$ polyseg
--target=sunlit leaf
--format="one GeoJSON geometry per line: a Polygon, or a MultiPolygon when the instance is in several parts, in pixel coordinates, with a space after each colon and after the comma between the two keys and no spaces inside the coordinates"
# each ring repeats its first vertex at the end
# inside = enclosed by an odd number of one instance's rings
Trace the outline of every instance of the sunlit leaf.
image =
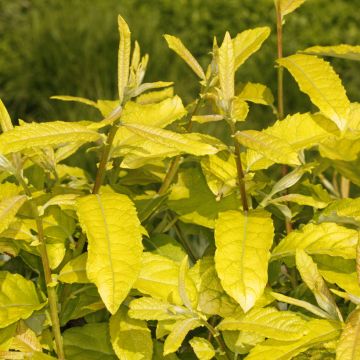
{"type": "Polygon", "coordinates": [[[0,203],[0,233],[7,229],[7,228],[14,219],[16,214],[23,204],[25,203],[26,199],[27,199],[25,195],[20,195],[16,196],[3,199],[0,203]]]}
{"type": "Polygon", "coordinates": [[[118,90],[120,102],[121,104],[124,98],[125,90],[128,83],[129,71],[130,58],[131,44],[131,34],[128,26],[125,20],[119,15],[118,18],[118,25],[120,37],[119,49],[118,54],[118,90]]]}
{"type": "Polygon", "coordinates": [[[316,46],[310,47],[302,51],[302,52],[313,55],[334,57],[347,59],[350,60],[360,61],[360,45],[355,45],[339,44],[341,45],[327,46],[316,46]]]}
{"type": "Polygon", "coordinates": [[[58,278],[59,281],[67,283],[88,283],[89,281],[86,273],[87,253],[84,253],[79,256],[67,262],[60,272],[58,278]]]}
{"type": "Polygon", "coordinates": [[[212,359],[215,355],[215,351],[212,345],[209,341],[204,338],[197,337],[193,337],[189,342],[189,343],[193,349],[198,359],[203,360],[208,360],[212,359]]]}

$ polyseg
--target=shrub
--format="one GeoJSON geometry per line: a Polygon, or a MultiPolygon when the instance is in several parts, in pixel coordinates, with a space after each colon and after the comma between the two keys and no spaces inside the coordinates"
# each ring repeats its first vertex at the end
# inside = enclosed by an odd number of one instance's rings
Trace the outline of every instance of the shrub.
{"type": "Polygon", "coordinates": [[[277,0],[278,90],[276,105],[270,89],[263,84],[251,82],[235,84],[235,73],[262,45],[270,35],[269,27],[259,27],[243,31],[232,38],[227,31],[220,45],[214,38],[208,68],[203,68],[178,37],[164,35],[168,45],[188,66],[200,81],[200,94],[186,108],[170,82],[143,82],[149,58],[141,54],[138,42],[132,44],[129,27],[122,17],[118,18],[120,41],[118,56],[118,100],[94,100],[73,96],[54,96],[59,100],[83,103],[99,111],[103,119],[95,121],[24,123],[14,127],[5,106],[0,101],[0,177],[0,247],[2,264],[0,274],[0,324],[1,356],[6,359],[128,359],[260,359],[325,358],[354,359],[360,351],[358,328],[360,320],[359,254],[358,231],[360,205],[356,197],[360,179],[358,171],[360,105],[349,100],[339,77],[323,56],[360,60],[359,47],[347,45],[310,48],[286,57],[282,55],[282,36],[284,19],[305,1],[277,0]],[[283,71],[288,71],[319,111],[284,115],[283,71]],[[263,130],[254,130],[247,118],[249,106],[267,106],[277,117],[275,124],[263,130]],[[94,152],[99,156],[96,172],[87,172],[67,161],[72,154],[94,152]],[[224,140],[193,129],[195,122],[204,131],[211,124],[228,137],[224,140]]]}

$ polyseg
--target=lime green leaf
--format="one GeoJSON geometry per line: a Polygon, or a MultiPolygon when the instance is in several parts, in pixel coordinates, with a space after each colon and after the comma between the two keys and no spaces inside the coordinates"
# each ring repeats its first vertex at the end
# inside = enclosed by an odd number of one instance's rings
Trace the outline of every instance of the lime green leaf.
{"type": "Polygon", "coordinates": [[[220,87],[222,95],[222,99],[229,104],[230,100],[234,97],[234,92],[235,70],[235,61],[233,44],[229,33],[227,31],[222,44],[219,49],[218,60],[218,66],[220,87]]]}
{"type": "Polygon", "coordinates": [[[292,165],[300,165],[297,152],[285,141],[276,137],[277,136],[270,135],[262,131],[252,130],[246,130],[244,131],[238,131],[236,134],[236,138],[239,143],[259,153],[269,159],[277,163],[292,165]]]}
{"type": "Polygon", "coordinates": [[[23,321],[19,321],[17,325],[16,332],[11,344],[11,348],[23,352],[34,352],[32,351],[38,352],[42,350],[42,347],[39,340],[36,335],[34,331],[29,328],[23,321]]]}
{"type": "Polygon", "coordinates": [[[204,155],[213,154],[218,151],[214,146],[194,140],[191,137],[156,127],[141,124],[131,123],[132,124],[127,123],[122,125],[132,132],[141,137],[179,151],[199,156],[204,155]]]}
{"type": "Polygon", "coordinates": [[[10,116],[4,104],[0,98],[0,130],[1,128],[2,132],[5,132],[12,129],[13,127],[10,116]]]}
{"type": "Polygon", "coordinates": [[[7,229],[7,228],[14,219],[16,214],[20,208],[25,202],[27,198],[26,197],[25,195],[19,195],[12,197],[3,199],[0,203],[0,233],[7,229]]]}
{"type": "Polygon", "coordinates": [[[110,342],[109,329],[108,323],[94,323],[90,324],[87,324],[81,327],[74,327],[67,330],[63,333],[65,354],[67,359],[76,360],[99,360],[97,359],[106,360],[116,360],[117,358],[113,350],[110,342]]]}
{"type": "Polygon", "coordinates": [[[310,256],[302,249],[296,249],[296,266],[302,278],[305,283],[313,293],[319,306],[324,310],[334,319],[342,321],[342,317],[340,312],[324,280],[320,274],[317,266],[310,256]]]}
{"type": "Polygon", "coordinates": [[[98,106],[96,102],[88,99],[86,98],[74,96],[62,95],[55,95],[57,96],[52,96],[50,97],[51,99],[64,101],[77,102],[85,104],[93,107],[98,108],[98,106]]]}
{"type": "Polygon", "coordinates": [[[130,302],[130,309],[128,315],[133,318],[143,320],[156,320],[160,321],[181,319],[185,317],[190,314],[188,310],[184,307],[177,305],[173,305],[161,300],[150,297],[141,297],[130,302]]]}
{"type": "Polygon", "coordinates": [[[129,318],[125,309],[121,308],[117,313],[110,318],[110,330],[111,342],[114,350],[119,359],[136,360],[148,360],[152,359],[153,346],[150,332],[145,321],[133,319],[129,318]]]}
{"type": "Polygon", "coordinates": [[[186,319],[177,321],[173,329],[166,339],[164,345],[164,355],[176,352],[181,345],[184,339],[188,332],[198,327],[202,326],[201,322],[196,318],[190,318],[186,319]]]}
{"type": "Polygon", "coordinates": [[[279,243],[272,252],[272,261],[283,257],[290,256],[294,256],[296,249],[303,249],[309,254],[325,254],[333,256],[341,256],[348,259],[355,259],[355,250],[358,238],[358,234],[356,230],[346,228],[333,223],[329,223],[313,224],[311,223],[306,225],[300,230],[296,230],[292,232],[279,243]]]}
{"type": "MultiPolygon", "coordinates": [[[[141,268],[139,276],[134,285],[134,288],[157,299],[161,299],[177,305],[182,305],[183,303],[180,296],[178,288],[179,284],[179,264],[168,258],[150,253],[143,253],[141,268]]],[[[191,303],[196,309],[197,301],[197,293],[196,288],[191,278],[187,275],[186,280],[186,290],[191,303]]]]}
{"type": "Polygon", "coordinates": [[[309,206],[320,209],[325,207],[329,204],[328,203],[323,201],[318,200],[311,196],[308,196],[300,194],[289,194],[282,196],[269,201],[269,203],[291,202],[294,202],[300,205],[304,205],[309,206]]]}
{"type": "Polygon", "coordinates": [[[74,208],[76,203],[76,199],[80,196],[77,194],[60,194],[62,195],[57,195],[53,197],[49,200],[42,206],[42,211],[44,212],[45,211],[47,207],[55,205],[61,206],[59,207],[65,206],[69,207],[74,208]]]}
{"type": "Polygon", "coordinates": [[[242,331],[225,331],[227,330],[221,332],[224,339],[226,345],[232,352],[240,354],[247,354],[255,345],[264,341],[266,339],[262,336],[260,336],[255,333],[246,332],[242,331]]]}
{"type": "Polygon", "coordinates": [[[120,40],[118,54],[118,90],[120,102],[121,104],[123,101],[126,87],[128,83],[129,71],[130,58],[131,44],[131,34],[128,26],[125,20],[119,15],[118,18],[118,25],[120,37],[120,40]]]}
{"type": "Polygon", "coordinates": [[[328,56],[347,59],[350,60],[360,61],[360,45],[355,45],[339,44],[341,45],[327,46],[315,46],[307,48],[303,52],[311,55],[328,56]]]}
{"type": "Polygon", "coordinates": [[[99,134],[96,132],[76,123],[70,123],[59,121],[53,121],[55,122],[43,123],[34,123],[24,124],[4,133],[0,135],[0,153],[7,154],[33,148],[34,147],[57,146],[71,142],[90,142],[99,139],[99,134]]]}
{"type": "Polygon", "coordinates": [[[215,240],[216,244],[215,263],[217,272],[224,290],[236,300],[245,312],[251,309],[262,294],[267,282],[267,267],[269,256],[269,251],[272,244],[274,233],[274,229],[270,214],[263,210],[248,211],[250,212],[228,211],[220,214],[215,226],[215,240]]]}
{"type": "Polygon", "coordinates": [[[44,353],[40,352],[33,352],[32,354],[31,352],[29,356],[25,355],[25,356],[24,360],[55,360],[57,359],[53,357],[44,353]]]}
{"type": "Polygon", "coordinates": [[[124,195],[113,193],[106,193],[101,195],[89,195],[78,200],[78,214],[80,223],[87,235],[88,239],[88,259],[86,267],[87,275],[90,281],[95,283],[104,302],[109,311],[113,314],[117,311],[120,305],[127,295],[138,276],[140,270],[142,249],[140,223],[137,217],[135,207],[128,197],[124,195]]]}
{"type": "Polygon", "coordinates": [[[336,350],[336,360],[355,360],[360,358],[360,308],[352,312],[347,320],[339,341],[336,350]]]}
{"type": "Polygon", "coordinates": [[[293,12],[305,2],[305,0],[275,0],[275,2],[276,6],[280,6],[280,13],[282,18],[286,15],[293,12]]]}
{"type": "Polygon", "coordinates": [[[324,318],[328,318],[329,316],[327,313],[318,307],[306,301],[300,300],[295,298],[289,297],[279,293],[271,292],[271,296],[272,296],[277,300],[281,302],[297,306],[307,310],[308,311],[316,315],[317,316],[324,318]]]}
{"type": "Polygon", "coordinates": [[[188,297],[186,290],[186,281],[187,275],[189,268],[189,262],[188,255],[186,255],[182,261],[179,268],[179,275],[178,286],[179,294],[183,304],[190,310],[193,310],[193,307],[188,297]]]}
{"type": "Polygon", "coordinates": [[[189,342],[189,343],[193,349],[198,359],[203,360],[209,360],[214,358],[215,356],[215,351],[211,343],[207,340],[203,338],[199,337],[193,337],[189,342]]]}
{"type": "Polygon", "coordinates": [[[67,283],[88,283],[89,281],[86,273],[87,253],[84,253],[79,256],[73,259],[66,263],[66,264],[62,269],[58,277],[59,281],[67,283]]]}
{"type": "Polygon", "coordinates": [[[179,173],[179,179],[177,184],[173,186],[168,203],[169,208],[179,214],[181,221],[193,223],[210,228],[214,228],[215,220],[217,217],[219,212],[229,210],[239,209],[241,205],[239,200],[234,193],[218,201],[208,187],[202,172],[195,168],[189,168],[179,173]]]}
{"type": "Polygon", "coordinates": [[[197,61],[190,52],[178,38],[170,35],[164,35],[165,39],[167,42],[170,49],[171,49],[181,57],[194,72],[200,79],[204,80],[205,78],[205,74],[202,68],[197,61]]]}
{"type": "Polygon", "coordinates": [[[254,53],[259,50],[263,42],[267,39],[270,34],[270,27],[257,27],[259,28],[249,29],[244,31],[240,33],[232,40],[233,44],[235,60],[235,71],[254,53]]]}
{"type": "Polygon", "coordinates": [[[13,197],[19,194],[22,190],[23,189],[19,186],[13,183],[7,182],[0,184],[0,200],[13,197]]]}
{"type": "Polygon", "coordinates": [[[20,275],[11,273],[4,271],[0,271],[0,286],[1,290],[0,295],[0,327],[3,328],[19,320],[28,318],[33,312],[33,311],[41,309],[46,303],[41,303],[33,282],[24,278],[20,275]]]}
{"type": "Polygon", "coordinates": [[[345,199],[334,200],[321,214],[321,219],[329,219],[329,220],[338,218],[341,221],[356,222],[354,223],[360,222],[360,198],[351,199],[349,198],[343,198],[345,199]]]}
{"type": "Polygon", "coordinates": [[[136,102],[143,105],[150,104],[158,103],[168,98],[172,98],[174,95],[174,89],[173,87],[169,87],[158,91],[155,91],[144,93],[140,95],[136,98],[136,102]]]}
{"type": "Polygon", "coordinates": [[[254,308],[245,314],[226,318],[218,325],[218,330],[238,330],[256,333],[267,338],[285,341],[291,341],[300,339],[307,331],[306,322],[294,313],[289,311],[279,311],[271,307],[266,308],[254,308]]]}
{"type": "Polygon", "coordinates": [[[190,269],[189,274],[194,280],[197,285],[199,300],[199,308],[202,313],[209,315],[219,315],[223,317],[230,316],[236,312],[241,312],[241,309],[239,305],[233,298],[226,294],[222,287],[215,269],[215,265],[213,257],[206,256],[201,259],[190,269]]]}
{"type": "Polygon", "coordinates": [[[153,360],[179,360],[179,358],[174,353],[164,356],[163,353],[163,343],[159,341],[154,341],[154,347],[153,360]]]}
{"type": "Polygon", "coordinates": [[[308,55],[297,54],[285,58],[279,59],[278,63],[288,69],[300,86],[300,90],[304,92],[309,96],[311,101],[319,108],[321,112],[335,123],[341,131],[346,129],[348,119],[350,103],[340,79],[331,66],[325,61],[314,56],[308,55]]]}
{"type": "Polygon", "coordinates": [[[271,106],[274,102],[274,98],[270,89],[264,85],[259,83],[255,83],[247,82],[242,88],[240,92],[237,96],[238,99],[241,99],[245,101],[249,101],[258,104],[267,105],[271,106]]]}
{"type": "Polygon", "coordinates": [[[193,122],[197,122],[201,124],[220,121],[224,119],[223,115],[215,114],[211,115],[196,115],[192,116],[191,121],[193,122]]]}
{"type": "Polygon", "coordinates": [[[341,331],[341,324],[337,322],[325,320],[312,320],[308,322],[309,332],[299,340],[293,341],[281,341],[270,339],[254,347],[246,358],[248,360],[262,360],[266,359],[277,360],[288,360],[292,359],[297,355],[305,351],[310,348],[322,345],[323,343],[337,339],[341,331]]]}

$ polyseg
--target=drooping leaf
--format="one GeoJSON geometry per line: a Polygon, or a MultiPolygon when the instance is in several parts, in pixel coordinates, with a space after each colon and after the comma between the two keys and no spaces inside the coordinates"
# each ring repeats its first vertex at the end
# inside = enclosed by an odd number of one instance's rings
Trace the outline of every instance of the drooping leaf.
{"type": "Polygon", "coordinates": [[[215,357],[215,351],[212,345],[209,341],[204,338],[198,337],[193,337],[189,342],[189,343],[193,349],[198,359],[203,360],[210,360],[215,357]]]}
{"type": "Polygon", "coordinates": [[[52,121],[54,122],[42,123],[30,123],[19,126],[0,135],[0,153],[7,154],[21,151],[35,147],[57,146],[72,142],[91,142],[99,139],[100,135],[96,132],[76,123],[72,123],[59,121],[52,121]]]}
{"type": "Polygon", "coordinates": [[[249,111],[249,107],[246,101],[238,97],[234,97],[232,103],[231,101],[231,106],[230,115],[232,120],[236,122],[237,121],[245,121],[249,111]]]}
{"type": "Polygon", "coordinates": [[[342,321],[342,317],[340,312],[324,280],[320,274],[316,264],[309,255],[307,255],[305,251],[301,249],[296,249],[296,266],[304,282],[309,288],[313,293],[319,306],[329,314],[333,319],[342,321]]]}
{"type": "Polygon", "coordinates": [[[79,256],[67,262],[60,272],[58,278],[59,281],[67,283],[88,283],[89,281],[86,272],[86,266],[88,254],[84,253],[79,256]]]}
{"type": "Polygon", "coordinates": [[[120,305],[127,295],[138,276],[140,270],[142,249],[140,223],[137,217],[135,207],[129,198],[124,195],[113,193],[105,193],[101,195],[89,195],[78,200],[78,214],[80,223],[87,235],[88,239],[88,258],[86,268],[87,275],[90,281],[95,283],[103,300],[109,311],[113,314],[117,311],[120,305]]]}
{"type": "Polygon", "coordinates": [[[303,249],[309,254],[325,254],[333,256],[341,256],[348,259],[355,259],[355,250],[358,238],[358,234],[356,230],[346,228],[334,223],[327,223],[315,224],[311,223],[306,225],[300,230],[296,230],[292,232],[279,243],[273,250],[271,260],[275,260],[287,256],[294,256],[297,249],[303,249]]]}
{"type": "Polygon", "coordinates": [[[294,313],[289,311],[279,311],[272,307],[265,308],[255,308],[245,314],[232,316],[226,318],[218,325],[218,329],[223,330],[238,330],[256,333],[267,338],[285,341],[291,341],[300,339],[307,331],[306,322],[294,313]]]}
{"type": "Polygon", "coordinates": [[[181,40],[174,36],[168,35],[164,35],[165,39],[167,42],[170,49],[171,49],[181,57],[194,72],[201,80],[205,79],[205,75],[203,70],[202,68],[197,61],[190,52],[184,45],[181,41],[181,40]]]}
{"type": "Polygon", "coordinates": [[[118,25],[120,37],[120,40],[118,54],[118,90],[120,102],[121,104],[123,101],[126,87],[128,83],[129,71],[130,58],[131,44],[131,34],[128,26],[125,20],[119,15],[118,18],[118,25]]]}
{"type": "Polygon", "coordinates": [[[176,352],[181,345],[184,339],[188,332],[198,327],[203,326],[199,319],[194,317],[195,318],[190,318],[182,320],[178,320],[175,325],[173,329],[166,339],[164,345],[164,355],[176,352]]]}
{"type": "Polygon", "coordinates": [[[340,79],[331,66],[325,61],[314,56],[308,55],[296,54],[285,58],[279,59],[278,63],[289,71],[298,83],[301,91],[305,92],[309,96],[311,101],[319,108],[321,112],[335,123],[342,132],[346,128],[348,119],[350,103],[340,79]]]}
{"type": "Polygon", "coordinates": [[[337,322],[325,320],[312,320],[308,322],[309,332],[304,336],[298,340],[294,341],[282,341],[270,339],[255,346],[246,358],[248,360],[262,360],[266,359],[277,360],[284,360],[291,359],[310,348],[318,346],[328,341],[336,340],[341,332],[341,324],[337,322]]]}
{"type": "Polygon", "coordinates": [[[234,92],[235,70],[235,58],[233,44],[229,33],[227,31],[222,44],[219,49],[218,58],[218,66],[220,87],[223,100],[229,104],[230,100],[234,97],[234,92]]]}
{"type": "Polygon", "coordinates": [[[245,84],[244,85],[240,92],[236,97],[245,101],[249,101],[257,104],[268,105],[272,105],[274,101],[274,98],[270,89],[264,85],[259,83],[253,83],[249,82],[245,84]]]}
{"type": "Polygon", "coordinates": [[[92,324],[87,324],[81,327],[73,327],[66,330],[63,334],[65,355],[67,359],[76,360],[82,360],[86,359],[91,360],[97,360],[101,359],[106,360],[116,360],[117,358],[113,350],[110,342],[109,327],[108,323],[90,323],[92,324]]]}
{"type": "Polygon", "coordinates": [[[302,51],[303,52],[311,55],[326,56],[341,58],[351,60],[360,61],[360,45],[355,45],[339,44],[341,45],[327,46],[316,46],[310,47],[302,51]]]}
{"type": "Polygon", "coordinates": [[[215,220],[217,217],[219,212],[229,210],[235,210],[240,208],[240,200],[233,194],[227,196],[219,201],[216,201],[214,194],[210,191],[202,174],[197,168],[190,168],[180,172],[178,183],[172,187],[168,202],[168,206],[179,215],[181,220],[185,222],[193,223],[210,228],[214,228],[215,220]]]}
{"type": "Polygon", "coordinates": [[[247,147],[258,152],[262,155],[271,160],[277,163],[292,165],[300,165],[297,152],[285,141],[274,136],[261,131],[253,130],[246,130],[244,131],[240,131],[236,133],[236,138],[238,142],[247,147]]]}
{"type": "Polygon", "coordinates": [[[0,130],[1,128],[2,132],[5,132],[12,129],[13,127],[10,116],[4,104],[0,98],[0,130]]]}
{"type": "Polygon", "coordinates": [[[19,195],[17,196],[11,197],[3,199],[0,203],[0,233],[7,229],[7,228],[14,219],[16,214],[21,207],[25,202],[27,198],[25,195],[19,195]]]}
{"type": "Polygon", "coordinates": [[[336,349],[336,360],[355,360],[360,358],[360,309],[357,309],[352,312],[347,320],[336,349]]]}
{"type": "Polygon", "coordinates": [[[216,269],[222,285],[225,291],[237,301],[245,312],[251,309],[254,305],[258,298],[262,295],[267,282],[267,267],[269,256],[269,251],[272,244],[274,233],[274,229],[270,214],[263,210],[254,210],[249,212],[231,211],[220,213],[215,225],[215,240],[216,244],[215,263],[216,269]]]}
{"type": "Polygon", "coordinates": [[[254,53],[260,48],[263,42],[267,39],[270,34],[270,27],[257,27],[259,28],[249,29],[244,31],[240,33],[232,40],[233,44],[235,60],[235,71],[254,53]]]}
{"type": "Polygon", "coordinates": [[[3,328],[21,319],[27,319],[34,311],[42,308],[47,303],[41,303],[40,298],[36,291],[34,283],[18,274],[12,274],[5,271],[0,271],[0,286],[1,290],[0,295],[0,328],[3,328]]]}
{"type": "Polygon", "coordinates": [[[114,350],[119,359],[136,360],[152,360],[153,345],[150,332],[145,321],[130,318],[127,314],[127,310],[124,308],[120,308],[118,312],[109,319],[111,342],[114,350]]]}
{"type": "Polygon", "coordinates": [[[305,0],[275,0],[275,2],[276,6],[280,6],[280,13],[282,18],[286,15],[293,12],[305,2],[305,0]]]}

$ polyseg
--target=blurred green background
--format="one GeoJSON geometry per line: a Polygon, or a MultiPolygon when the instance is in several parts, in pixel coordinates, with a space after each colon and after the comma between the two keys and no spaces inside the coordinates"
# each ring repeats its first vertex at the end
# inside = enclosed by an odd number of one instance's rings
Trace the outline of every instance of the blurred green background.
{"type": "MultiPolygon", "coordinates": [[[[86,106],[49,100],[50,95],[63,94],[87,97],[112,99],[116,98],[116,67],[118,42],[117,13],[125,17],[132,31],[133,39],[138,39],[143,51],[150,53],[150,62],[146,80],[176,81],[176,91],[186,103],[194,97],[198,88],[197,79],[181,60],[168,49],[162,34],[169,33],[180,37],[201,63],[206,66],[214,34],[221,41],[225,31],[229,30],[232,36],[248,28],[267,25],[272,28],[272,34],[261,49],[238,71],[238,81],[262,82],[267,85],[276,93],[276,71],[274,64],[276,54],[275,14],[272,0],[10,0],[0,0],[0,95],[14,118],[41,121],[51,119],[74,120],[92,118],[99,116],[86,106]]],[[[307,0],[303,6],[287,18],[284,30],[284,55],[316,44],[327,45],[342,43],[360,44],[360,0],[307,0]]],[[[331,60],[342,79],[352,101],[360,100],[360,63],[341,60],[331,60]]],[[[299,96],[299,90],[287,73],[285,79],[285,105],[287,114],[305,110],[311,106],[306,96],[299,96]]],[[[261,126],[265,126],[272,120],[270,111],[259,107],[251,114],[261,126]]]]}

